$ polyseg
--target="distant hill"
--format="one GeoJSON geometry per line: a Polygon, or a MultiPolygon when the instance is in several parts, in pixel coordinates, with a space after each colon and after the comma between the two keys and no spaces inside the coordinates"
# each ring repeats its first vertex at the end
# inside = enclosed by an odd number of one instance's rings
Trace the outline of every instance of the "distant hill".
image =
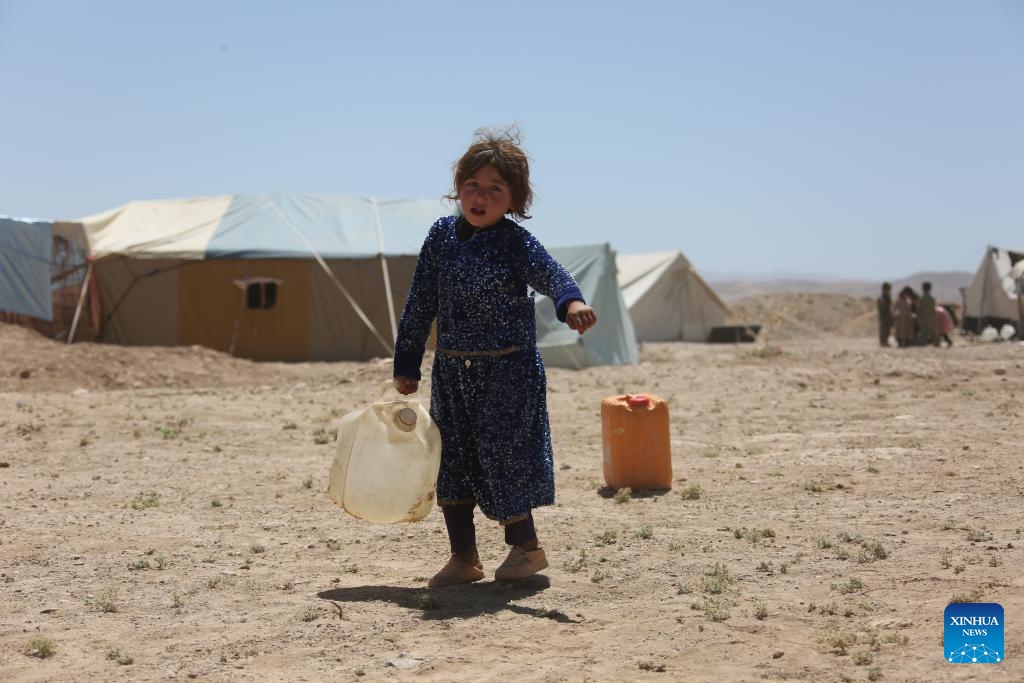
{"type": "Polygon", "coordinates": [[[759,339],[767,342],[800,338],[817,338],[825,336],[860,337],[870,337],[876,333],[877,317],[873,298],[833,293],[773,293],[753,295],[731,304],[731,318],[734,323],[755,323],[761,325],[759,339]]]}
{"type": "MultiPolygon", "coordinates": [[[[882,280],[844,280],[801,278],[760,279],[709,279],[709,283],[718,295],[728,303],[734,303],[746,298],[769,294],[795,293],[812,294],[840,294],[855,297],[878,297],[882,280]]],[[[973,273],[964,271],[947,271],[943,272],[917,272],[904,277],[888,279],[893,285],[894,298],[903,286],[910,285],[920,294],[922,281],[931,281],[934,295],[937,301],[960,304],[962,300],[960,290],[970,283],[973,273]]]]}

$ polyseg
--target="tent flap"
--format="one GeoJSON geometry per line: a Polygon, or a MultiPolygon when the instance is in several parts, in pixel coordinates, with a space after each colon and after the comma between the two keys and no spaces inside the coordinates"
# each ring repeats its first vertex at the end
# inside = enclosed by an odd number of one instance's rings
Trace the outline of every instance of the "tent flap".
{"type": "Polygon", "coordinates": [[[638,352],[633,325],[616,280],[615,257],[610,245],[606,244],[548,249],[551,255],[572,273],[588,303],[598,312],[598,324],[581,336],[558,320],[551,300],[544,296],[536,296],[536,314],[538,347],[546,365],[553,367],[573,368],[578,369],[598,365],[637,364],[638,352]]]}

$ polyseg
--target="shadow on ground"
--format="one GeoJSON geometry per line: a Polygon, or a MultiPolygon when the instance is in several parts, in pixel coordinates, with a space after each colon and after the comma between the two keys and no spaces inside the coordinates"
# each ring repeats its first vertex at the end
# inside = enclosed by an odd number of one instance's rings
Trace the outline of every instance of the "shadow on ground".
{"type": "MultiPolygon", "coordinates": [[[[672,489],[623,489],[628,491],[628,498],[658,498],[670,493],[672,489]]],[[[607,499],[611,499],[615,498],[619,490],[606,485],[597,489],[597,494],[603,498],[607,499]]]]}
{"type": "Polygon", "coordinates": [[[326,590],[316,594],[319,598],[337,603],[356,602],[388,602],[407,609],[421,611],[424,619],[437,620],[456,618],[468,618],[485,614],[493,614],[505,610],[524,615],[551,619],[561,623],[581,623],[558,610],[531,607],[515,604],[519,600],[539,594],[550,586],[550,580],[544,576],[534,576],[527,580],[511,584],[492,582],[481,582],[435,589],[388,586],[359,586],[326,590]]]}

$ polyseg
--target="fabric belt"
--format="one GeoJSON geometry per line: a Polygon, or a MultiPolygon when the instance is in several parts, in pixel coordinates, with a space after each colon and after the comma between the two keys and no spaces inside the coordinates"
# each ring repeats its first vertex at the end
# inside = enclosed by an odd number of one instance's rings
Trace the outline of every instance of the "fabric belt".
{"type": "Polygon", "coordinates": [[[464,358],[473,357],[490,357],[507,355],[524,349],[526,347],[518,346],[514,346],[501,349],[482,351],[471,351],[451,350],[438,347],[434,350],[438,353],[454,357],[464,358]]]}

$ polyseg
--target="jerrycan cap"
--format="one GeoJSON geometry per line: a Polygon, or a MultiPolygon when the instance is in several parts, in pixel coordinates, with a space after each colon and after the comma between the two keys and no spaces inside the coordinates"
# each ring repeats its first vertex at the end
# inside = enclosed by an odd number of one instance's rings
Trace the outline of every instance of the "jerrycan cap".
{"type": "Polygon", "coordinates": [[[417,420],[417,415],[415,411],[408,407],[404,407],[395,412],[394,417],[397,425],[401,428],[407,431],[412,429],[415,427],[417,420]]]}
{"type": "Polygon", "coordinates": [[[639,394],[637,395],[627,395],[626,396],[627,405],[630,407],[635,408],[647,407],[650,403],[650,398],[646,395],[639,394]]]}

